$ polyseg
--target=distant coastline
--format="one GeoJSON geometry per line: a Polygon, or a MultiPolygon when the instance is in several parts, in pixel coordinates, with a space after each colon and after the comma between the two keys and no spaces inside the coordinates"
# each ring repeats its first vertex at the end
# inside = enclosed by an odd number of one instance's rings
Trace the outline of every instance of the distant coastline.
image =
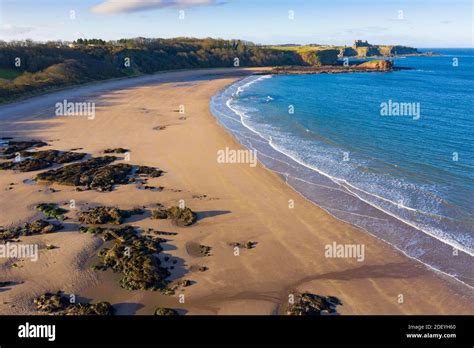
{"type": "Polygon", "coordinates": [[[0,47],[0,104],[23,99],[73,86],[102,81],[152,74],[163,71],[186,70],[208,68],[251,67],[277,67],[274,73],[335,73],[365,71],[390,71],[395,68],[386,65],[370,63],[356,68],[351,63],[349,69],[340,69],[341,59],[365,58],[393,58],[406,55],[429,55],[433,53],[420,53],[416,48],[397,45],[371,45],[366,41],[356,40],[353,46],[307,45],[301,46],[297,45],[265,46],[241,40],[179,38],[171,39],[156,39],[136,38],[108,41],[97,39],[79,39],[73,42],[52,42],[44,43],[29,41],[3,42],[0,47]]]}

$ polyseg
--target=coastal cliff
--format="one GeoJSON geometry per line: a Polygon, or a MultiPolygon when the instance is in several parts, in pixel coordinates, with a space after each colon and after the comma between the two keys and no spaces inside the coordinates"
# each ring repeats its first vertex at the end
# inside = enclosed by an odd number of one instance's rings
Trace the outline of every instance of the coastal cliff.
{"type": "Polygon", "coordinates": [[[292,53],[300,57],[304,65],[318,66],[337,65],[338,59],[345,58],[394,57],[405,55],[422,55],[416,48],[399,45],[372,45],[366,41],[356,40],[352,46],[342,46],[320,45],[315,44],[307,45],[294,45],[272,46],[271,49],[292,53]]]}

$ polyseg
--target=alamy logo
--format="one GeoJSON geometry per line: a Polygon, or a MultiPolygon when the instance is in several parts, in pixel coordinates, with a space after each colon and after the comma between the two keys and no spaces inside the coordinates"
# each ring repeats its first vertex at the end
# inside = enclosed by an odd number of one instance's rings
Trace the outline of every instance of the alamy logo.
{"type": "Polygon", "coordinates": [[[56,116],[85,116],[92,121],[95,117],[95,103],[91,102],[70,102],[66,99],[61,102],[55,103],[55,112],[56,116]]]}
{"type": "Polygon", "coordinates": [[[55,325],[40,325],[30,324],[27,322],[23,325],[19,325],[18,330],[18,338],[46,338],[50,341],[55,341],[55,325]]]}
{"type": "Polygon", "coordinates": [[[248,163],[251,167],[255,167],[257,164],[257,155],[256,150],[238,150],[230,149],[227,147],[223,150],[217,150],[217,163],[232,163],[230,164],[238,163],[244,163],[244,164],[248,163]]]}
{"type": "Polygon", "coordinates": [[[382,102],[380,105],[380,116],[408,116],[413,118],[414,120],[418,120],[420,117],[420,102],[414,102],[411,103],[407,102],[395,102],[390,99],[388,102],[382,102]]]}
{"type": "Polygon", "coordinates": [[[365,244],[337,244],[335,241],[331,244],[327,244],[325,247],[325,258],[356,258],[358,262],[363,262],[365,258],[365,244]]]}
{"type": "Polygon", "coordinates": [[[28,258],[32,260],[30,261],[36,262],[38,259],[38,244],[20,244],[8,242],[4,244],[0,244],[0,258],[22,258],[20,259],[28,258]]]}

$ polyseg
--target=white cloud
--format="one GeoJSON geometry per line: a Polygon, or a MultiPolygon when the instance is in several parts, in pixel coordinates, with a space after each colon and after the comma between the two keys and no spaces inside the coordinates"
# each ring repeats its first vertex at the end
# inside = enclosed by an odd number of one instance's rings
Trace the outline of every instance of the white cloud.
{"type": "Polygon", "coordinates": [[[216,0],[106,0],[92,8],[92,12],[99,13],[126,13],[165,8],[174,7],[183,7],[203,6],[216,5],[222,3],[222,1],[216,0]]]}
{"type": "Polygon", "coordinates": [[[33,27],[25,26],[20,26],[9,24],[4,24],[0,26],[0,33],[4,35],[13,36],[18,35],[25,34],[32,31],[34,29],[33,27]]]}

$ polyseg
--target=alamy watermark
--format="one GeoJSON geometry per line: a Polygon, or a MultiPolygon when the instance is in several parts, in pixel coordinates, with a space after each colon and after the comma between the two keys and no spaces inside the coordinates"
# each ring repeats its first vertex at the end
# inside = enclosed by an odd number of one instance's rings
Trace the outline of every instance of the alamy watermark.
{"type": "Polygon", "coordinates": [[[31,324],[27,321],[24,325],[19,325],[18,330],[18,338],[45,338],[49,341],[55,341],[56,334],[55,325],[53,324],[47,324],[43,325],[35,324],[31,324]]]}
{"type": "Polygon", "coordinates": [[[241,149],[237,150],[226,147],[225,149],[217,151],[217,162],[221,164],[224,163],[236,164],[234,163],[249,164],[251,168],[257,166],[257,154],[256,150],[247,150],[241,149]]]}
{"type": "Polygon", "coordinates": [[[333,242],[334,243],[325,245],[325,258],[355,258],[359,262],[363,262],[365,258],[365,244],[340,244],[333,242]]]}
{"type": "Polygon", "coordinates": [[[31,259],[31,261],[36,262],[38,259],[38,244],[20,244],[8,242],[4,244],[0,244],[0,258],[12,258],[31,259]]]}
{"type": "Polygon", "coordinates": [[[55,105],[55,112],[56,116],[86,116],[90,120],[95,119],[95,102],[71,102],[65,99],[61,102],[57,102],[55,105]]]}
{"type": "Polygon", "coordinates": [[[382,102],[380,105],[380,116],[405,116],[412,117],[414,121],[420,119],[421,114],[420,113],[420,102],[399,102],[393,101],[390,99],[386,102],[382,102]]]}

